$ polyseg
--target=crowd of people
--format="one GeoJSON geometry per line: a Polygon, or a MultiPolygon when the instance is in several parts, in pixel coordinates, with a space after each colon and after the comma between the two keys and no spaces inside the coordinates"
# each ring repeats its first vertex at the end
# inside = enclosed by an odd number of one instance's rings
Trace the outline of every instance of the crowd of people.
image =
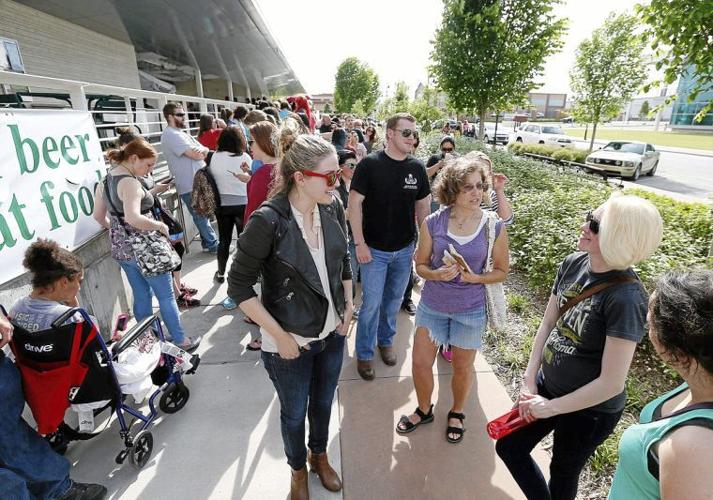
{"type": "MultiPolygon", "coordinates": [[[[154,183],[151,174],[159,153],[142,137],[123,131],[115,148],[106,153],[111,168],[96,190],[95,219],[110,232],[111,253],[126,276],[133,293],[133,314],[138,321],[152,314],[152,294],[173,342],[191,352],[202,338],[186,334],[178,309],[197,305],[196,290],[181,282],[180,264],[153,276],[145,272],[133,243],[135,235],[153,231],[168,238],[180,259],[185,247],[158,213],[159,195],[173,185],[197,227],[203,249],[217,256],[214,282],[229,284],[223,308],[241,308],[246,320],[260,326],[247,348],[261,351],[262,362],[280,401],[280,425],[286,458],[291,470],[291,499],[309,499],[307,465],[329,492],[342,490],[342,480],[326,455],[331,408],[344,357],[345,337],[352,321],[356,321],[356,373],[366,381],[376,380],[376,359],[391,367],[399,361],[394,345],[399,310],[414,316],[412,376],[418,403],[414,411],[395,422],[395,433],[406,434],[434,421],[434,387],[432,368],[439,351],[453,366],[445,441],[454,445],[465,439],[465,409],[474,380],[473,364],[489,322],[489,285],[505,282],[509,271],[508,226],[517,221],[505,192],[508,180],[482,151],[458,156],[455,137],[445,134],[436,153],[425,164],[414,155],[419,145],[418,125],[412,115],[397,112],[383,125],[351,116],[314,115],[304,95],[279,102],[255,101],[255,108],[224,109],[219,117],[200,115],[197,139],[187,129],[189,114],[178,104],[169,103],[163,109],[166,125],[160,145],[172,176],[168,183],[154,183]],[[196,211],[194,179],[202,169],[215,181],[217,235],[208,216],[196,211]],[[422,282],[419,304],[411,299],[412,288],[422,282]],[[237,237],[235,255],[228,266],[234,233],[237,237]]],[[[624,410],[629,366],[648,322],[650,339],[660,357],[681,375],[685,384],[647,405],[638,424],[623,433],[619,463],[609,498],[706,498],[713,486],[707,466],[713,454],[713,271],[673,271],[662,277],[650,298],[633,268],[656,250],[664,233],[661,215],[651,203],[633,195],[618,195],[585,214],[577,249],[560,264],[533,346],[516,405],[526,425],[497,441],[496,451],[528,499],[575,499],[581,469],[599,445],[612,433],[624,410]],[[554,433],[548,482],[529,453],[544,437],[554,433]]],[[[104,498],[105,487],[71,482],[68,465],[21,418],[23,402],[19,377],[13,363],[0,353],[0,408],[0,498],[104,498]]],[[[54,314],[79,305],[77,295],[84,275],[81,261],[52,241],[39,240],[28,249],[24,264],[33,275],[33,291],[15,304],[9,314],[15,324],[33,332],[49,328],[54,314]]],[[[0,317],[0,347],[11,341],[14,325],[0,317]]]]}

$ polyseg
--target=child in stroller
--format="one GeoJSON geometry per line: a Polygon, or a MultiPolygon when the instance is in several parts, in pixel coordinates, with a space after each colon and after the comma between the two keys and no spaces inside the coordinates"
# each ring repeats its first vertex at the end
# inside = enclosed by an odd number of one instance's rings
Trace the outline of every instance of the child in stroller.
{"type": "Polygon", "coordinates": [[[19,299],[11,309],[11,319],[15,325],[15,334],[11,346],[21,373],[25,395],[37,423],[39,433],[48,436],[56,450],[62,452],[71,440],[93,437],[93,417],[109,406],[116,413],[125,447],[117,457],[117,463],[122,463],[128,456],[136,467],[141,468],[147,463],[152,451],[153,439],[149,429],[158,413],[154,403],[160,394],[160,408],[168,414],[180,410],[188,400],[189,392],[182,380],[182,373],[194,373],[200,359],[165,341],[159,318],[154,315],[143,320],[109,347],[99,333],[92,318],[78,306],[77,296],[83,276],[82,264],[75,255],[49,240],[37,240],[26,252],[24,264],[32,273],[33,289],[29,296],[19,299]],[[148,416],[125,404],[125,394],[131,394],[137,404],[149,393],[148,416]],[[79,414],[79,429],[74,429],[64,422],[65,410],[71,405],[79,414]],[[141,422],[132,434],[132,423],[141,422]],[[127,424],[126,413],[135,418],[127,424]]]}

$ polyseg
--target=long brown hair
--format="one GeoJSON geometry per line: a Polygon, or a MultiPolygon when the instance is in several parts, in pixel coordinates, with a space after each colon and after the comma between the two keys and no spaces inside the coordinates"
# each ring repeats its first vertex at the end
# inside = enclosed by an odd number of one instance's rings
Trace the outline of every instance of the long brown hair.
{"type": "Polygon", "coordinates": [[[250,132],[251,140],[253,140],[266,155],[273,157],[277,157],[275,144],[277,137],[278,128],[272,123],[268,121],[262,121],[250,126],[250,132]]]}
{"type": "Polygon", "coordinates": [[[157,153],[154,147],[143,138],[137,138],[132,140],[127,144],[121,148],[113,149],[107,151],[106,156],[109,161],[115,164],[120,164],[126,161],[130,156],[135,155],[140,159],[153,158],[157,157],[157,153]]]}

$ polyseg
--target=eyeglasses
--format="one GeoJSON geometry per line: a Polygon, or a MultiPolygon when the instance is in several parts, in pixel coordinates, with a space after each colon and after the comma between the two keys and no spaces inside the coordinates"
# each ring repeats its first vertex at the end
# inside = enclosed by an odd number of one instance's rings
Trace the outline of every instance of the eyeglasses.
{"type": "Polygon", "coordinates": [[[408,129],[393,129],[396,131],[401,133],[402,137],[407,138],[413,135],[417,138],[418,134],[416,130],[408,129]]]}
{"type": "Polygon", "coordinates": [[[183,117],[187,114],[183,113],[174,113],[173,116],[179,117],[183,117]]]}
{"type": "Polygon", "coordinates": [[[486,191],[490,188],[488,183],[481,182],[477,182],[475,185],[471,184],[466,184],[461,188],[461,192],[465,193],[469,193],[475,189],[486,191]]]}
{"type": "Polygon", "coordinates": [[[333,171],[326,173],[321,173],[309,170],[304,170],[300,172],[302,172],[304,176],[311,177],[317,177],[322,178],[326,180],[328,186],[332,186],[336,184],[338,180],[339,176],[339,171],[333,171]]]}
{"type": "Polygon", "coordinates": [[[452,153],[454,150],[454,148],[452,147],[448,148],[441,148],[441,151],[444,153],[452,153]]]}
{"type": "Polygon", "coordinates": [[[357,162],[345,162],[345,164],[344,165],[351,169],[353,169],[357,166],[357,162]]]}
{"type": "Polygon", "coordinates": [[[600,221],[594,218],[593,213],[591,210],[587,213],[585,221],[589,224],[589,228],[592,233],[597,234],[599,233],[600,227],[600,221]]]}

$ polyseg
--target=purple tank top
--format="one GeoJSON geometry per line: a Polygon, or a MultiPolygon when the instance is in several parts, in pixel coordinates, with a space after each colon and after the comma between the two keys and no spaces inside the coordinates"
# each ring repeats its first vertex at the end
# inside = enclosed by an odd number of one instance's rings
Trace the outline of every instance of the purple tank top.
{"type": "MultiPolygon", "coordinates": [[[[433,243],[432,250],[431,265],[433,269],[443,266],[443,252],[448,249],[450,244],[461,254],[476,275],[483,272],[487,255],[488,243],[488,227],[487,220],[482,225],[476,237],[464,245],[460,244],[448,235],[448,223],[451,211],[449,207],[440,209],[427,217],[426,221],[433,243]]],[[[436,281],[426,281],[420,299],[430,308],[443,313],[456,313],[473,311],[485,307],[485,286],[481,284],[476,284],[461,282],[460,275],[450,282],[436,281]]],[[[496,239],[502,227],[502,221],[498,220],[495,229],[496,239]]]]}

